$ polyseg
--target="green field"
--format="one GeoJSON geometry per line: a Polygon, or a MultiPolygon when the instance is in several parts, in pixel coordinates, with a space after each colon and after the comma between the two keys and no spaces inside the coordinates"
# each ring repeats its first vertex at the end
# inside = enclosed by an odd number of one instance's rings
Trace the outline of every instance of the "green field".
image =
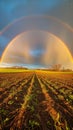
{"type": "Polygon", "coordinates": [[[29,70],[22,69],[10,68],[0,68],[0,71],[1,73],[5,73],[9,72],[7,73],[14,72],[24,72],[29,70]]]}
{"type": "Polygon", "coordinates": [[[73,74],[73,70],[72,72],[70,72],[66,71],[68,72],[64,71],[66,72],[60,71],[52,71],[40,70],[27,69],[17,68],[0,68],[0,73],[12,73],[16,72],[14,73],[18,72],[22,72],[35,71],[45,72],[50,73],[65,73],[63,74],[67,73],[66,74],[68,73],[73,74]]]}

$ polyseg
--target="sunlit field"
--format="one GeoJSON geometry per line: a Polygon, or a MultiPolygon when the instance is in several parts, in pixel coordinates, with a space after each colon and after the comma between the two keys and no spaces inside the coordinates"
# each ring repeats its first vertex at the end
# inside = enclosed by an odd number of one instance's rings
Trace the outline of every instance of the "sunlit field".
{"type": "Polygon", "coordinates": [[[30,70],[20,69],[10,68],[6,69],[8,68],[0,68],[0,73],[12,73],[21,72],[25,72],[30,70]]]}
{"type": "Polygon", "coordinates": [[[33,71],[38,72],[44,73],[42,72],[47,73],[45,72],[54,74],[58,73],[61,74],[59,73],[68,74],[73,74],[73,71],[52,71],[54,70],[50,71],[48,69],[48,71],[40,69],[41,70],[35,69],[29,69],[17,68],[18,69],[14,68],[0,68],[0,73],[10,73],[23,72],[28,72],[32,71],[33,73],[33,71]]]}
{"type": "Polygon", "coordinates": [[[15,69],[0,69],[0,130],[73,130],[73,73],[71,72],[53,72],[37,70],[33,70],[15,69]]]}
{"type": "Polygon", "coordinates": [[[0,0],[0,130],[73,130],[73,0],[16,0],[0,0]]]}

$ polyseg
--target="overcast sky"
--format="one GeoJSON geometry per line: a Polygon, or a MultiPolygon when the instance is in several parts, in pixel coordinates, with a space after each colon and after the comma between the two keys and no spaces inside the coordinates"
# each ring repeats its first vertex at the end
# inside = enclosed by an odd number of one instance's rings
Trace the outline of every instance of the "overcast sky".
{"type": "Polygon", "coordinates": [[[26,16],[34,14],[34,15],[37,14],[41,14],[52,15],[62,20],[63,21],[64,21],[72,26],[73,26],[73,0],[0,0],[0,30],[2,30],[5,26],[14,21],[14,20],[23,16],[26,16]]]}
{"type": "MultiPolygon", "coordinates": [[[[71,26],[72,29],[73,27],[73,0],[0,0],[0,35],[2,31],[7,25],[8,25],[17,19],[18,19],[24,16],[39,15],[43,15],[54,16],[56,18],[61,20],[61,21],[66,23],[67,25],[71,26]]],[[[1,55],[2,54],[4,49],[9,41],[2,35],[0,37],[0,57],[1,55]]],[[[73,46],[71,42],[71,51],[73,50],[73,46]]]]}

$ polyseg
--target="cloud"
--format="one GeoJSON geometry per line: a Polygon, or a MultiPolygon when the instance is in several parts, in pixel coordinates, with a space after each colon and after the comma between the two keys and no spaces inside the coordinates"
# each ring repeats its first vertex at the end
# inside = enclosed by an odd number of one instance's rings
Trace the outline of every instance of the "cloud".
{"type": "Polygon", "coordinates": [[[5,48],[9,41],[9,39],[4,36],[0,35],[0,56],[1,56],[5,48]]]}
{"type": "Polygon", "coordinates": [[[64,0],[63,4],[60,4],[60,6],[56,6],[56,9],[52,9],[49,13],[49,10],[45,10],[45,14],[47,15],[50,14],[48,15],[52,15],[57,18],[58,18],[62,21],[72,26],[73,28],[73,12],[72,14],[73,10],[73,0],[66,0],[68,1],[64,0]]]}
{"type": "Polygon", "coordinates": [[[30,66],[30,65],[35,66],[48,67],[54,64],[61,64],[66,67],[69,66],[69,68],[72,67],[73,63],[71,55],[68,49],[64,44],[63,42],[53,35],[48,33],[49,32],[39,31],[41,32],[37,31],[30,31],[26,32],[25,34],[25,32],[16,37],[13,41],[11,41],[9,45],[6,49],[2,57],[1,62],[2,63],[7,63],[12,65],[13,64],[22,64],[30,66]]]}
{"type": "MultiPolygon", "coordinates": [[[[64,0],[35,0],[37,1],[33,0],[11,0],[13,1],[7,0],[0,0],[0,30],[1,30],[10,23],[17,19],[21,18],[23,16],[34,15],[38,14],[37,15],[41,14],[39,15],[51,15],[56,17],[60,19],[62,20],[60,21],[65,21],[65,22],[73,27],[73,0],[66,0],[68,1],[64,0]]],[[[62,31],[58,30],[58,33],[57,30],[58,27],[54,26],[56,27],[53,30],[54,33],[56,29],[56,33],[55,34],[59,36],[61,40],[62,39],[67,44],[70,49],[73,55],[73,47],[72,38],[73,36],[70,32],[70,34],[65,30],[64,30],[62,26],[62,31]]],[[[13,36],[14,37],[16,30],[16,29],[11,31],[10,31],[7,38],[7,35],[0,36],[0,55],[1,55],[4,49],[10,40],[8,39],[13,36]]],[[[48,26],[50,30],[49,22],[48,20],[48,26]]],[[[13,30],[15,27],[18,28],[16,27],[18,26],[14,26],[13,30]]],[[[19,31],[20,29],[22,27],[19,27],[19,31]]],[[[59,26],[61,29],[60,23],[59,26]]],[[[47,30],[47,25],[46,28],[47,30]]],[[[53,24],[55,25],[55,23],[53,24]]],[[[37,55],[36,53],[35,55],[37,55]]],[[[41,23],[42,25],[42,22],[41,23]]]]}
{"type": "Polygon", "coordinates": [[[72,14],[73,8],[73,1],[71,0],[72,1],[60,0],[35,0],[37,1],[31,0],[32,1],[28,0],[11,0],[13,1],[7,0],[0,0],[0,29],[2,30],[5,26],[14,21],[14,20],[19,18],[23,16],[33,15],[37,15],[35,14],[40,15],[38,14],[42,15],[41,14],[56,16],[56,17],[61,19],[72,25],[73,25],[73,12],[72,14]]]}
{"type": "Polygon", "coordinates": [[[16,19],[22,17],[22,16],[33,15],[38,14],[36,15],[43,14],[48,10],[49,11],[54,9],[52,8],[56,8],[56,7],[61,5],[63,2],[63,0],[54,0],[56,1],[52,0],[51,1],[47,0],[43,1],[45,0],[36,0],[38,1],[30,0],[32,1],[28,0],[20,0],[22,1],[18,0],[11,0],[13,1],[7,0],[8,1],[4,0],[0,0],[0,29],[1,29],[16,19]]]}

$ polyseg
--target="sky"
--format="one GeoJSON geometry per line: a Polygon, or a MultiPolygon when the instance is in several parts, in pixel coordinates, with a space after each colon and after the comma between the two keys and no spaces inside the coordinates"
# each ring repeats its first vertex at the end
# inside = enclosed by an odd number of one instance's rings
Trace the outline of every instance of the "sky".
{"type": "Polygon", "coordinates": [[[47,15],[51,15],[56,17],[62,20],[63,21],[64,21],[72,26],[73,26],[73,12],[72,14],[73,8],[73,0],[20,0],[22,1],[18,0],[11,0],[13,1],[7,0],[0,0],[0,30],[1,30],[10,23],[14,21],[14,20],[19,18],[23,16],[36,15],[42,14],[47,15]]]}
{"type": "MultiPolygon", "coordinates": [[[[67,25],[67,29],[63,30],[64,29],[60,29],[62,33],[63,34],[59,34],[56,30],[52,32],[50,29],[51,33],[55,32],[53,33],[62,39],[62,40],[66,42],[66,46],[67,44],[71,53],[73,57],[73,43],[72,45],[73,38],[72,40],[73,34],[73,29],[72,31],[73,25],[73,0],[20,0],[22,1],[18,0],[11,0],[13,1],[7,0],[0,0],[0,58],[4,50],[10,41],[11,39],[11,37],[10,33],[11,33],[13,37],[12,38],[14,37],[13,34],[15,32],[8,32],[8,34],[3,32],[4,28],[5,28],[10,24],[14,22],[15,20],[20,19],[23,17],[28,16],[34,16],[38,15],[51,16],[59,20],[65,24],[65,29],[67,25]],[[8,36],[9,34],[9,38],[8,36]]],[[[34,55],[39,54],[37,53],[41,54],[38,52],[38,53],[35,51],[34,55]]],[[[57,26],[58,29],[58,26],[61,26],[57,24],[56,26],[57,26]]],[[[61,28],[63,28],[62,26],[61,28]]]]}
{"type": "Polygon", "coordinates": [[[25,64],[23,65],[25,66],[29,66],[29,65],[33,66],[33,65],[37,67],[41,66],[43,69],[43,67],[46,68],[51,67],[51,65],[56,64],[60,64],[64,66],[62,67],[66,67],[65,68],[69,66],[70,66],[71,69],[72,67],[72,58],[70,52],[69,53],[68,49],[61,40],[60,40],[52,34],[48,32],[44,31],[37,30],[33,31],[30,31],[24,32],[15,37],[10,43],[3,54],[1,61],[1,63],[6,63],[10,64],[14,66],[18,64],[19,65],[25,64]],[[60,51],[61,49],[62,51],[62,52],[60,51]]]}

